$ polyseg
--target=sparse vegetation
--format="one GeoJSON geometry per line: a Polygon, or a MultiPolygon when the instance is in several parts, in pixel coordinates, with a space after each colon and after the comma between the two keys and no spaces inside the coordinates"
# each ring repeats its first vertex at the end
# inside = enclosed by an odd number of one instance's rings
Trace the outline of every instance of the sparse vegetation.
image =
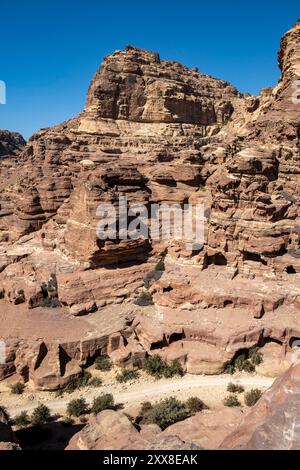
{"type": "Polygon", "coordinates": [[[151,293],[148,290],[144,289],[141,291],[140,291],[139,295],[136,301],[136,304],[140,306],[145,306],[154,304],[153,303],[153,301],[151,293]]]}
{"type": "Polygon", "coordinates": [[[87,403],[85,399],[83,398],[78,398],[80,399],[75,399],[70,401],[67,406],[67,412],[68,416],[70,416],[79,417],[88,413],[89,412],[89,408],[87,403]]]}
{"type": "Polygon", "coordinates": [[[116,375],[116,380],[120,383],[124,383],[133,380],[137,379],[139,376],[139,372],[133,369],[123,369],[121,372],[116,375]]]}
{"type": "Polygon", "coordinates": [[[242,405],[236,396],[237,395],[228,395],[224,400],[224,405],[228,407],[238,407],[242,405]]]}
{"type": "Polygon", "coordinates": [[[261,353],[259,352],[259,348],[257,347],[253,347],[249,349],[249,358],[253,365],[256,366],[262,363],[263,361],[263,357],[261,353]]]}
{"type": "Polygon", "coordinates": [[[165,271],[165,268],[164,259],[161,259],[157,264],[155,268],[156,271],[165,271]]]}
{"type": "Polygon", "coordinates": [[[17,382],[11,386],[11,393],[13,394],[22,395],[25,389],[25,385],[21,382],[17,382]]]}
{"type": "Polygon", "coordinates": [[[225,367],[224,373],[228,374],[233,375],[235,371],[235,368],[233,364],[227,364],[226,369],[225,367]]]}
{"type": "Polygon", "coordinates": [[[71,393],[78,389],[82,388],[88,385],[90,378],[91,380],[91,375],[89,372],[85,371],[84,372],[83,376],[76,379],[74,379],[68,383],[66,387],[64,389],[67,393],[71,393]]]}
{"type": "Polygon", "coordinates": [[[93,402],[91,410],[94,415],[96,415],[102,411],[108,409],[114,409],[114,399],[112,394],[104,394],[97,397],[93,400],[93,402]]]}
{"type": "Polygon", "coordinates": [[[95,368],[96,370],[107,371],[111,370],[112,366],[111,360],[110,359],[108,355],[104,355],[97,357],[95,360],[95,368]]]}
{"type": "Polygon", "coordinates": [[[227,387],[227,391],[233,393],[237,393],[239,394],[244,392],[244,387],[238,384],[233,384],[235,383],[230,382],[227,387]]]}
{"type": "Polygon", "coordinates": [[[93,387],[100,387],[102,385],[102,381],[101,378],[97,377],[95,377],[90,380],[89,385],[93,387]]]}
{"type": "Polygon", "coordinates": [[[191,415],[199,412],[205,409],[208,409],[207,405],[199,398],[197,397],[191,397],[187,400],[186,405],[186,406],[191,415]]]}
{"type": "Polygon", "coordinates": [[[254,406],[261,397],[262,395],[262,391],[258,389],[253,389],[251,390],[245,394],[245,404],[250,407],[254,406]]]}
{"type": "Polygon", "coordinates": [[[47,423],[51,418],[50,410],[49,409],[46,405],[42,404],[41,404],[33,411],[31,419],[31,423],[34,425],[39,425],[47,423]]]}
{"type": "Polygon", "coordinates": [[[144,403],[143,415],[141,411],[142,422],[149,424],[151,423],[159,425],[161,429],[165,429],[169,426],[179,421],[186,419],[189,415],[185,404],[174,397],[170,397],[150,406],[147,402],[147,408],[144,403]]]}
{"type": "Polygon", "coordinates": [[[133,368],[140,369],[141,369],[143,365],[142,360],[138,357],[134,357],[132,361],[132,364],[133,368]]]}
{"type": "Polygon", "coordinates": [[[144,424],[157,424],[163,429],[179,421],[181,421],[203,410],[208,408],[202,400],[197,397],[191,397],[185,403],[173,397],[164,399],[154,404],[147,402],[142,403],[139,415],[139,420],[144,424]]]}
{"type": "Polygon", "coordinates": [[[225,373],[233,374],[237,371],[244,371],[250,373],[255,372],[255,367],[263,362],[263,356],[259,351],[259,347],[255,346],[246,351],[241,353],[234,359],[233,363],[228,364],[225,369],[225,373]]]}
{"type": "Polygon", "coordinates": [[[30,419],[27,412],[26,411],[22,411],[21,413],[14,418],[14,424],[18,426],[23,427],[28,426],[26,425],[30,424],[30,419]]]}
{"type": "Polygon", "coordinates": [[[176,375],[183,376],[184,372],[182,367],[178,360],[173,361],[169,364],[162,360],[162,358],[158,355],[153,355],[147,357],[144,363],[144,368],[147,373],[158,378],[164,377],[168,378],[172,377],[176,375]]]}

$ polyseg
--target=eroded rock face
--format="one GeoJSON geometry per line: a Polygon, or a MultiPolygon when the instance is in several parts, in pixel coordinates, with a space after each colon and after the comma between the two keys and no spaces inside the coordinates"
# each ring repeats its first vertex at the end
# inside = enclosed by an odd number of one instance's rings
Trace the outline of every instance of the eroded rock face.
{"type": "Polygon", "coordinates": [[[89,423],[78,433],[73,436],[66,449],[67,450],[144,450],[158,449],[163,450],[183,450],[200,449],[197,445],[190,442],[186,442],[175,436],[164,435],[157,425],[146,425],[142,426],[139,432],[123,413],[110,410],[105,410],[94,417],[90,418],[89,423]]]}
{"type": "Polygon", "coordinates": [[[6,412],[3,408],[0,408],[0,451],[5,450],[21,450],[17,439],[9,423],[9,418],[6,412]]]}
{"type": "Polygon", "coordinates": [[[5,130],[0,130],[0,157],[11,157],[19,155],[26,143],[23,137],[18,133],[5,130]]]}
{"type": "MultiPolygon", "coordinates": [[[[130,331],[110,352],[115,363],[128,364],[136,354],[142,356],[155,350],[168,358],[180,358],[188,371],[195,373],[220,373],[239,350],[258,344],[264,347],[267,340],[281,342],[283,355],[281,364],[285,364],[285,356],[291,354],[290,338],[300,338],[297,320],[300,302],[299,281],[300,275],[299,104],[293,100],[294,83],[299,76],[299,21],[282,39],[279,56],[282,75],[277,88],[262,90],[259,97],[243,96],[231,85],[174,62],[160,60],[158,54],[131,47],[107,57],[91,82],[84,111],[74,118],[50,129],[43,129],[31,137],[9,177],[1,178],[3,187],[0,226],[2,252],[0,259],[0,297],[23,310],[54,307],[62,314],[101,316],[107,307],[114,306],[117,312],[134,301],[143,287],[147,288],[153,299],[153,317],[142,316],[143,306],[135,312],[136,318],[130,331]],[[109,203],[120,212],[120,196],[127,196],[129,204],[142,204],[149,207],[154,203],[201,204],[205,207],[204,245],[196,249],[188,247],[185,240],[122,239],[118,226],[115,240],[99,240],[96,229],[102,216],[97,212],[99,205],[109,203]],[[159,271],[154,267],[163,257],[164,271],[159,271]]],[[[45,371],[35,382],[41,388],[48,380],[56,386],[63,383],[56,349],[49,348],[50,379],[45,371]]],[[[70,376],[76,373],[77,363],[70,370],[70,376]]],[[[120,329],[110,332],[119,335],[120,329]]]]}
{"type": "Polygon", "coordinates": [[[300,414],[300,363],[298,361],[276,380],[270,389],[264,393],[262,397],[253,408],[249,411],[235,431],[224,440],[220,447],[223,449],[233,449],[231,448],[258,450],[299,450],[300,446],[299,418],[300,414]]]}

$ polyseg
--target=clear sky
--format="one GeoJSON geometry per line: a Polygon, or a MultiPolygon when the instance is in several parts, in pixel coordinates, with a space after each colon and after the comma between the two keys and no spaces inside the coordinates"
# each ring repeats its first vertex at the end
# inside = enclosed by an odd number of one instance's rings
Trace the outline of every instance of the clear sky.
{"type": "Polygon", "coordinates": [[[88,85],[104,56],[129,44],[159,52],[163,59],[177,60],[190,67],[197,66],[200,71],[229,81],[241,91],[256,94],[262,87],[274,85],[278,78],[277,54],[280,38],[300,16],[300,0],[204,0],[154,0],[150,1],[124,0],[38,0],[1,0],[0,9],[1,20],[0,33],[1,45],[0,78],[7,84],[7,105],[0,105],[0,128],[19,131],[27,138],[39,128],[52,126],[75,115],[83,109],[88,85]]]}

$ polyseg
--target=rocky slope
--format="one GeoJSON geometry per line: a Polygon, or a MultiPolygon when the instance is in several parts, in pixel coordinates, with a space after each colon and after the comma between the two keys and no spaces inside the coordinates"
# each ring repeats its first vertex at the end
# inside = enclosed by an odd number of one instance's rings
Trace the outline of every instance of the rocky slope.
{"type": "Polygon", "coordinates": [[[221,445],[222,449],[233,449],[231,448],[254,450],[299,450],[300,446],[299,420],[300,414],[300,402],[299,398],[300,390],[300,364],[299,361],[276,380],[272,386],[262,397],[253,408],[243,419],[241,423],[234,432],[227,436],[221,445]]]}
{"type": "Polygon", "coordinates": [[[245,414],[240,409],[230,408],[214,411],[202,411],[189,418],[169,426],[163,431],[156,425],[142,425],[138,431],[123,413],[110,410],[103,411],[95,417],[90,418],[88,423],[81,431],[74,435],[68,445],[67,450],[135,449],[185,449],[258,450],[300,450],[299,419],[300,364],[299,360],[274,382],[255,405],[245,414]]]}
{"type": "Polygon", "coordinates": [[[2,249],[0,260],[0,280],[2,303],[13,304],[4,312],[8,326],[16,323],[11,320],[18,310],[30,324],[31,314],[28,310],[39,308],[49,319],[49,335],[42,334],[38,319],[31,334],[19,339],[14,325],[2,336],[10,346],[6,364],[0,366],[0,376],[5,377],[17,370],[36,387],[58,388],[98,355],[108,351],[116,364],[128,364],[135,358],[157,351],[169,360],[178,358],[186,369],[194,373],[219,373],[242,350],[258,344],[277,366],[276,373],[289,363],[294,340],[300,338],[298,317],[300,305],[299,145],[300,105],[292,100],[294,82],[299,76],[300,52],[300,31],[298,21],[282,40],[279,53],[279,63],[282,73],[278,86],[271,90],[263,90],[259,97],[243,96],[231,85],[174,62],[161,60],[157,54],[129,46],[105,58],[89,87],[85,110],[74,118],[50,129],[43,129],[31,137],[10,174],[1,177],[5,205],[1,203],[0,226],[2,249]],[[154,203],[202,204],[205,209],[204,246],[188,248],[184,238],[161,241],[138,239],[122,240],[119,232],[115,240],[99,240],[96,233],[98,222],[97,207],[102,203],[110,203],[119,211],[119,197],[126,195],[130,204],[143,204],[149,207],[154,203]],[[64,318],[79,316],[76,322],[93,324],[92,332],[68,340],[67,336],[56,337],[56,314],[64,318]],[[132,304],[143,287],[153,296],[153,306],[145,307],[132,304]],[[110,315],[114,326],[107,334],[105,321],[110,315]],[[156,266],[161,259],[164,271],[157,271],[156,266]]]}

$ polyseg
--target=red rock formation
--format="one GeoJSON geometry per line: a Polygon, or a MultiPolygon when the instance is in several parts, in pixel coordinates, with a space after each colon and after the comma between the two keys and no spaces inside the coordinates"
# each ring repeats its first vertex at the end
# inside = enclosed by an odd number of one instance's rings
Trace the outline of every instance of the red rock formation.
{"type": "Polygon", "coordinates": [[[223,449],[231,449],[233,448],[255,450],[299,450],[300,446],[299,418],[300,414],[300,402],[299,398],[300,390],[300,365],[299,361],[276,380],[270,389],[264,393],[262,397],[243,419],[240,425],[230,435],[226,437],[220,447],[223,449]]]}
{"type": "MultiPolygon", "coordinates": [[[[117,313],[133,301],[145,283],[153,298],[152,317],[138,315],[125,340],[119,342],[121,348],[110,352],[116,363],[127,363],[136,354],[144,354],[156,349],[168,357],[181,357],[189,371],[221,372],[237,351],[258,344],[263,345],[268,338],[283,343],[283,357],[290,348],[290,338],[300,336],[296,319],[300,304],[299,153],[299,104],[293,100],[294,82],[299,76],[299,22],[283,37],[279,54],[282,76],[275,90],[263,90],[259,97],[243,96],[231,85],[170,61],[162,61],[157,54],[131,47],[107,57],[93,79],[88,92],[85,110],[73,119],[52,128],[39,131],[27,143],[10,178],[5,178],[4,206],[0,227],[2,243],[0,285],[1,297],[25,311],[36,307],[61,309],[59,314],[92,315],[97,310],[100,319],[107,306],[114,305],[117,313]],[[109,202],[119,211],[119,195],[127,195],[130,204],[170,203],[204,205],[206,221],[203,247],[189,248],[183,239],[161,243],[154,240],[132,239],[122,240],[119,231],[115,240],[100,241],[95,233],[99,218],[96,212],[99,204],[109,202]],[[159,273],[154,268],[163,255],[165,270],[159,273]],[[177,346],[167,339],[182,334],[177,346]],[[199,357],[191,351],[202,351],[199,357]],[[199,347],[189,345],[191,340],[199,347]]],[[[48,358],[55,386],[62,384],[56,349],[51,347],[48,358]]],[[[40,387],[49,379],[43,378],[36,381],[40,387]]],[[[110,332],[122,336],[119,329],[110,332]]],[[[102,339],[102,333],[98,328],[97,335],[102,339]]]]}
{"type": "Polygon", "coordinates": [[[183,450],[200,449],[197,445],[189,442],[187,443],[176,436],[168,436],[161,432],[160,428],[156,425],[146,425],[142,426],[139,432],[123,413],[110,410],[105,410],[96,416],[91,418],[88,424],[78,433],[74,435],[67,446],[66,450],[142,450],[149,450],[153,449],[158,450],[183,450]]]}

